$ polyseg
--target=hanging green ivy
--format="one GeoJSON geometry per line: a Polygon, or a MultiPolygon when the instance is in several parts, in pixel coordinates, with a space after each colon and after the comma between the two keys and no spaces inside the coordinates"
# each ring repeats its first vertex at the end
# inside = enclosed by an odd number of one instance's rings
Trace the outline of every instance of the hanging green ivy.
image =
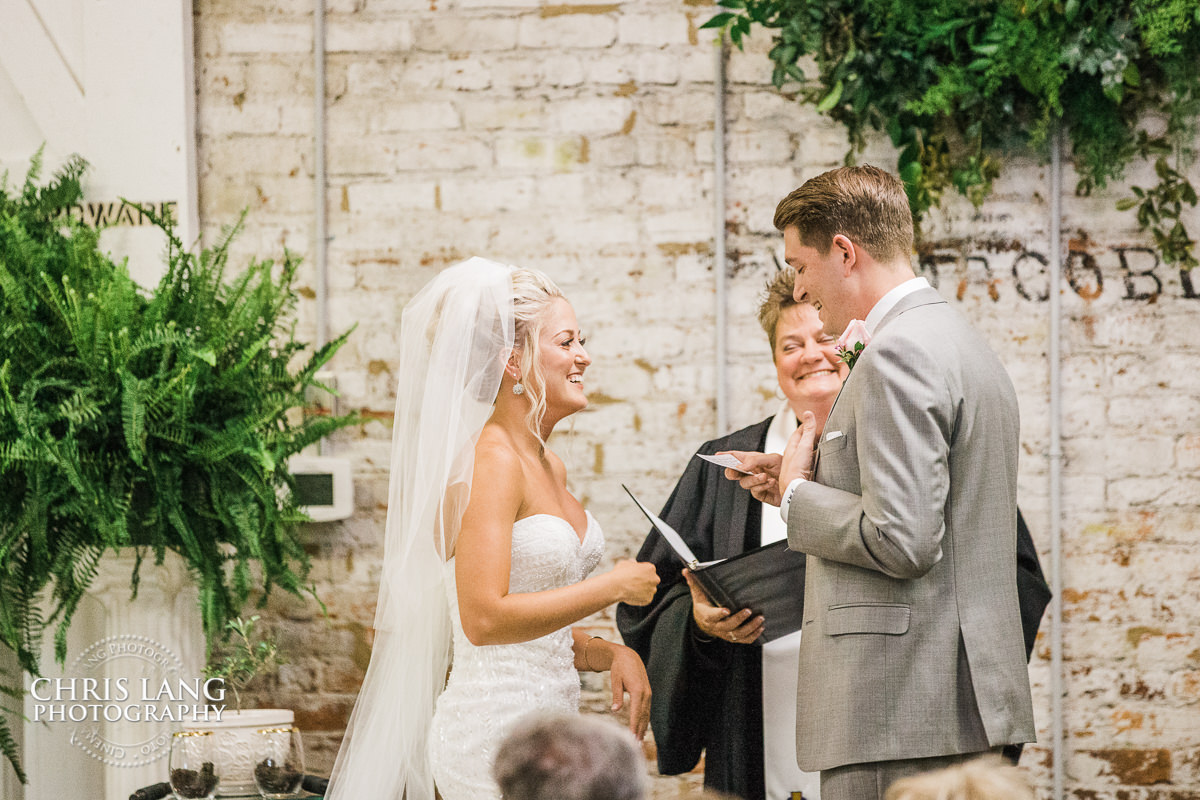
{"type": "Polygon", "coordinates": [[[1195,267],[1194,244],[1181,217],[1197,203],[1197,193],[1185,174],[1194,160],[1197,117],[1200,107],[1200,6],[1192,0],[719,0],[723,9],[703,26],[725,29],[736,46],[757,26],[772,30],[773,85],[808,102],[846,127],[851,147],[847,161],[863,148],[870,131],[886,131],[899,153],[897,166],[918,222],[952,187],[979,207],[990,193],[1005,153],[1027,148],[1043,153],[1060,123],[1079,176],[1076,193],[1084,196],[1121,178],[1134,159],[1154,160],[1159,183],[1150,187],[1130,187],[1133,195],[1118,202],[1118,209],[1136,209],[1139,227],[1151,233],[1165,261],[1183,267],[1195,267]]]}

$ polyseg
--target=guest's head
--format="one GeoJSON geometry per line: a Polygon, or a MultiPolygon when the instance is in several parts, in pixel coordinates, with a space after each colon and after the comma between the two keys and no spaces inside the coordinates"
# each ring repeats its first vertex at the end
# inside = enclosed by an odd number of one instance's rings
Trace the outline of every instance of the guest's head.
{"type": "Polygon", "coordinates": [[[806,410],[814,411],[821,423],[836,398],[848,369],[836,353],[835,338],[824,332],[822,323],[814,306],[807,302],[797,302],[794,297],[794,270],[783,269],[767,284],[765,298],[759,308],[758,319],[770,343],[779,387],[797,418],[806,410]]]}
{"type": "Polygon", "coordinates": [[[1033,792],[1021,771],[998,756],[987,756],[953,766],[898,780],[887,789],[884,800],[1034,800],[1033,792]]]}
{"type": "Polygon", "coordinates": [[[913,219],[903,185],[895,176],[875,167],[868,165],[835,169],[812,178],[778,203],[773,224],[784,234],[786,262],[797,270],[796,293],[798,299],[807,298],[817,306],[826,330],[837,336],[852,318],[864,317],[876,300],[895,285],[912,276],[910,259],[913,245],[913,219]]]}
{"type": "Polygon", "coordinates": [[[570,714],[533,714],[518,722],[500,745],[492,771],[504,800],[642,800],[645,796],[645,768],[643,756],[630,732],[613,721],[599,717],[570,714]]]}
{"type": "Polygon", "coordinates": [[[553,281],[538,270],[519,268],[512,273],[513,305],[515,325],[514,349],[501,384],[500,397],[511,398],[527,407],[526,420],[529,429],[537,436],[544,439],[557,422],[588,405],[583,384],[583,372],[590,363],[573,308],[553,281]],[[520,382],[520,394],[514,395],[513,389],[520,382]]]}

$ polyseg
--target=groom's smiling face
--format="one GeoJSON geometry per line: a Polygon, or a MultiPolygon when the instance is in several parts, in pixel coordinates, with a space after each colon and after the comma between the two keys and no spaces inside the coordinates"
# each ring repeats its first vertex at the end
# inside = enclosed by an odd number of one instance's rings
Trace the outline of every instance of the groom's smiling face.
{"type": "Polygon", "coordinates": [[[784,254],[786,263],[796,270],[794,294],[795,301],[812,303],[818,310],[825,332],[836,337],[842,332],[852,315],[845,313],[843,274],[843,255],[839,248],[832,246],[823,254],[815,248],[802,244],[797,226],[789,226],[783,231],[785,249],[784,254]]]}

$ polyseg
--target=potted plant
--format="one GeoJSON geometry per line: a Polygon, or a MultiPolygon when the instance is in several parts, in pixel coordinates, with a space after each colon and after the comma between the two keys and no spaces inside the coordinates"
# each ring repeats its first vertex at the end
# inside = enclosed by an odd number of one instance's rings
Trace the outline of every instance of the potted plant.
{"type": "Polygon", "coordinates": [[[225,693],[225,703],[218,718],[211,717],[186,727],[213,732],[218,738],[218,748],[222,761],[221,781],[217,789],[219,795],[241,795],[255,793],[254,771],[259,757],[255,736],[257,731],[266,728],[281,730],[290,727],[294,720],[293,711],[286,709],[243,709],[241,695],[256,678],[273,672],[286,662],[273,635],[261,632],[258,627],[260,616],[254,615],[246,619],[239,617],[226,623],[228,638],[216,647],[205,671],[206,678],[221,680],[225,693]],[[229,705],[228,692],[233,693],[233,709],[229,705]]]}
{"type": "MultiPolygon", "coordinates": [[[[166,236],[165,273],[155,288],[145,291],[99,245],[98,234],[64,212],[82,196],[80,181],[87,164],[75,157],[46,186],[38,186],[39,156],[20,191],[10,196],[6,179],[0,182],[0,641],[15,653],[23,670],[37,676],[42,635],[53,627],[56,659],[65,661],[67,628],[106,551],[132,547],[138,555],[129,581],[135,594],[144,557],[161,563],[168,550],[181,556],[198,585],[200,613],[209,649],[254,593],[268,594],[275,586],[296,594],[305,592],[308,559],[296,533],[305,518],[294,499],[287,459],[334,431],[358,422],[357,415],[321,416],[304,414],[305,390],[319,385],[314,375],[344,344],[349,331],[312,353],[294,336],[297,259],[286,253],[281,263],[255,261],[235,275],[227,275],[230,242],[241,223],[225,231],[214,246],[194,254],[185,249],[168,218],[155,220],[166,236]]],[[[12,736],[0,718],[0,747],[24,782],[12,736]]],[[[3,687],[19,696],[19,684],[3,687]]]]}

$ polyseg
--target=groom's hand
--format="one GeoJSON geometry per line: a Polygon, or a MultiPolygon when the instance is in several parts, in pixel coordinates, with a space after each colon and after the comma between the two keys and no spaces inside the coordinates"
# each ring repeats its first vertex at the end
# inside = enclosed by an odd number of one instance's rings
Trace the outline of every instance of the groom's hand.
{"type": "Polygon", "coordinates": [[[757,500],[777,506],[781,503],[781,488],[779,482],[780,470],[783,459],[779,454],[767,454],[755,452],[727,451],[741,462],[743,470],[752,474],[748,474],[726,467],[725,478],[732,480],[737,480],[742,488],[747,489],[757,500]]]}
{"type": "Polygon", "coordinates": [[[815,417],[811,411],[805,411],[801,416],[800,425],[792,434],[785,449],[780,468],[778,481],[782,492],[786,490],[796,478],[812,479],[815,440],[817,435],[815,417]]]}

